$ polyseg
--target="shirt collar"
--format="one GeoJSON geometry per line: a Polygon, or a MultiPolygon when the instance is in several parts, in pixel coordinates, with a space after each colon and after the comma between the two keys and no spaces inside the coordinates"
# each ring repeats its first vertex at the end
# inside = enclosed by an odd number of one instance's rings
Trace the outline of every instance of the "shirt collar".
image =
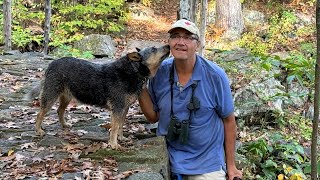
{"type": "Polygon", "coordinates": [[[196,60],[192,75],[191,80],[194,81],[200,81],[202,78],[202,73],[203,71],[202,66],[202,62],[200,56],[196,55],[196,60]]]}

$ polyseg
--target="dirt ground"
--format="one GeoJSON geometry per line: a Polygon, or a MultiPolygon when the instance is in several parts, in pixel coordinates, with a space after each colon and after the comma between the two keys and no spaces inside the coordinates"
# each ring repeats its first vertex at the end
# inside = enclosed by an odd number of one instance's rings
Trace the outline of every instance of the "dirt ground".
{"type": "Polygon", "coordinates": [[[179,2],[178,0],[158,0],[160,1],[156,1],[152,2],[150,7],[154,12],[155,17],[151,18],[149,19],[151,20],[130,20],[127,25],[127,32],[126,37],[127,39],[144,40],[157,41],[162,42],[166,41],[168,36],[167,32],[171,24],[175,21],[177,17],[177,13],[179,2]]]}

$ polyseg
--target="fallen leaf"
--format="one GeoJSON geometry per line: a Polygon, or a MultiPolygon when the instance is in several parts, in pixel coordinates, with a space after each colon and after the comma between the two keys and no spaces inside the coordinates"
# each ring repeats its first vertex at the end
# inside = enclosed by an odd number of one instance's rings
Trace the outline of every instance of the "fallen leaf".
{"type": "Polygon", "coordinates": [[[90,146],[86,149],[85,149],[83,153],[86,155],[90,153],[93,153],[100,149],[101,149],[101,144],[99,143],[100,144],[95,144],[90,146]]]}
{"type": "Polygon", "coordinates": [[[25,157],[27,156],[21,155],[23,154],[16,153],[16,160],[18,161],[22,161],[28,158],[25,157]]]}
{"type": "Polygon", "coordinates": [[[38,163],[44,162],[45,161],[41,158],[39,157],[36,157],[32,158],[32,160],[33,163],[39,162],[38,163]]]}
{"type": "Polygon", "coordinates": [[[104,166],[117,166],[117,164],[116,160],[112,159],[105,158],[104,161],[104,166]]]}
{"type": "Polygon", "coordinates": [[[85,148],[86,147],[82,144],[68,144],[64,146],[64,149],[69,152],[76,150],[81,150],[85,148]]]}
{"type": "Polygon", "coordinates": [[[2,157],[0,157],[0,161],[10,161],[14,159],[15,159],[16,155],[15,154],[11,154],[13,155],[2,157]]]}
{"type": "Polygon", "coordinates": [[[30,142],[32,143],[27,143],[20,145],[21,147],[21,149],[27,149],[31,148],[32,149],[36,149],[37,147],[35,143],[36,142],[30,142]]]}
{"type": "Polygon", "coordinates": [[[82,151],[77,151],[79,152],[71,152],[71,155],[69,155],[70,158],[75,160],[79,159],[80,155],[81,155],[82,151]]]}
{"type": "Polygon", "coordinates": [[[20,126],[15,125],[15,123],[13,122],[9,122],[5,124],[5,128],[6,127],[10,129],[10,128],[15,129],[20,129],[20,126]]]}
{"type": "Polygon", "coordinates": [[[82,170],[89,169],[93,169],[93,165],[92,162],[83,162],[81,168],[82,170]]]}
{"type": "Polygon", "coordinates": [[[104,128],[108,130],[109,129],[111,129],[111,123],[106,123],[104,124],[99,124],[99,128],[100,127],[104,128]]]}
{"type": "Polygon", "coordinates": [[[77,130],[77,134],[78,136],[82,136],[88,133],[88,131],[82,130],[77,130]]]}
{"type": "Polygon", "coordinates": [[[8,152],[8,156],[10,156],[14,154],[14,150],[9,150],[8,152]]]}
{"type": "Polygon", "coordinates": [[[50,154],[46,156],[43,158],[46,160],[52,160],[52,159],[54,156],[54,154],[50,154]]]}

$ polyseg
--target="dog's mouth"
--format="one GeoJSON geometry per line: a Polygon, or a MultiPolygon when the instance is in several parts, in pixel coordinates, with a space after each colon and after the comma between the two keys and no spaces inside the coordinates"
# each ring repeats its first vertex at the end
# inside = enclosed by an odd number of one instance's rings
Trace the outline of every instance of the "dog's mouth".
{"type": "Polygon", "coordinates": [[[168,52],[161,57],[161,62],[167,58],[168,56],[169,58],[170,52],[169,50],[168,52]]]}

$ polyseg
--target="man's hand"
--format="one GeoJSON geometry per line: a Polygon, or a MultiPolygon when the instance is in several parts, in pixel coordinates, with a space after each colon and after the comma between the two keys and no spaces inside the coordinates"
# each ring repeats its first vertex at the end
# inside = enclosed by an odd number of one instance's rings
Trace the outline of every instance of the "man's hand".
{"type": "Polygon", "coordinates": [[[242,172],[239,170],[234,166],[233,168],[228,167],[230,168],[227,170],[227,180],[241,180],[242,178],[242,172]]]}

